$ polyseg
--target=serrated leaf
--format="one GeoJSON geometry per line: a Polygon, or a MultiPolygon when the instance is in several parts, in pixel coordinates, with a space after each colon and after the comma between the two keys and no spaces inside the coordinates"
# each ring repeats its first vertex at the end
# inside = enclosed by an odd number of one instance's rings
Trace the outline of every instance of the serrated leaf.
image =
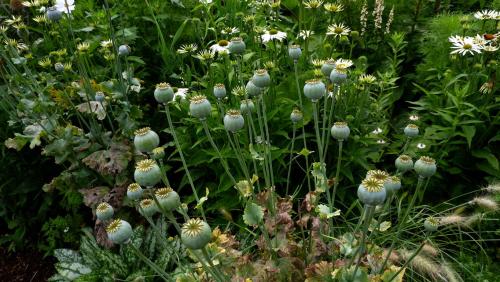
{"type": "Polygon", "coordinates": [[[60,262],[69,263],[73,262],[77,262],[81,263],[82,262],[82,258],[80,254],[76,251],[69,249],[57,249],[54,251],[54,255],[58,260],[60,262]]]}
{"type": "Polygon", "coordinates": [[[258,205],[254,203],[248,203],[245,208],[244,210],[243,219],[244,220],[245,224],[250,225],[252,226],[257,225],[262,221],[263,217],[263,208],[258,205]]]}

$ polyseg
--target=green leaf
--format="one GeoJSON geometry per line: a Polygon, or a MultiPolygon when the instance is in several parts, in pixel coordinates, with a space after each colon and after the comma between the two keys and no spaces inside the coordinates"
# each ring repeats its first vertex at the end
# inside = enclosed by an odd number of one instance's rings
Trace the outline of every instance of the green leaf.
{"type": "Polygon", "coordinates": [[[469,148],[471,147],[471,143],[474,136],[476,132],[476,127],[474,126],[462,126],[463,131],[467,140],[467,141],[469,148]]]}
{"type": "Polygon", "coordinates": [[[499,169],[499,164],[498,160],[495,155],[492,154],[492,153],[485,149],[478,149],[480,150],[476,150],[472,151],[472,155],[475,157],[479,158],[486,159],[491,166],[497,170],[499,169]]]}
{"type": "Polygon", "coordinates": [[[170,48],[172,51],[174,47],[178,40],[182,34],[186,25],[189,20],[190,19],[185,19],[187,20],[184,20],[180,27],[177,30],[172,40],[172,42],[170,48]]]}
{"type": "Polygon", "coordinates": [[[245,208],[244,210],[243,219],[246,225],[257,225],[262,221],[263,217],[263,208],[258,205],[254,203],[248,203],[245,208]]]}
{"type": "Polygon", "coordinates": [[[77,252],[73,250],[69,249],[57,249],[54,251],[54,255],[59,261],[60,262],[68,263],[77,262],[82,262],[82,258],[80,254],[77,252]]]}

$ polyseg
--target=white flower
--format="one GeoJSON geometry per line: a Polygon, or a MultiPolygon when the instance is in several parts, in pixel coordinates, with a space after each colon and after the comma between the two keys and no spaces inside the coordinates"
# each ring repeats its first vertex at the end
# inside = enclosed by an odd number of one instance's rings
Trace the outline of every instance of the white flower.
{"type": "Polygon", "coordinates": [[[412,121],[418,121],[419,120],[419,116],[417,115],[410,115],[409,119],[412,121]]]}
{"type": "Polygon", "coordinates": [[[479,11],[473,14],[476,19],[483,20],[497,19],[500,13],[494,10],[482,10],[484,11],[479,11]]]}
{"type": "Polygon", "coordinates": [[[179,49],[177,51],[178,54],[194,53],[198,48],[196,44],[184,44],[186,45],[181,45],[179,49]]]}
{"type": "Polygon", "coordinates": [[[488,43],[488,41],[482,36],[478,34],[473,38],[473,42],[481,47],[482,47],[488,43]]]}
{"type": "Polygon", "coordinates": [[[350,31],[350,28],[346,27],[343,23],[338,24],[334,23],[336,24],[329,25],[327,30],[326,35],[334,35],[335,37],[339,37],[344,35],[348,35],[350,31]]]}
{"type": "Polygon", "coordinates": [[[418,149],[422,149],[426,148],[426,145],[422,143],[418,143],[417,146],[418,149]]]}
{"type": "Polygon", "coordinates": [[[110,38],[109,40],[101,41],[100,44],[102,48],[111,48],[113,44],[112,40],[110,38]]]}
{"type": "Polygon", "coordinates": [[[229,43],[227,40],[220,40],[218,43],[211,46],[210,45],[210,50],[215,53],[229,53],[228,47],[229,43]]]}
{"type": "Polygon", "coordinates": [[[457,53],[461,55],[465,55],[469,53],[473,55],[474,55],[474,51],[476,53],[481,53],[481,46],[477,44],[474,42],[474,38],[470,37],[466,37],[462,39],[464,40],[457,40],[457,38],[453,39],[454,41],[450,38],[450,42],[454,45],[450,48],[455,49],[449,54],[455,54],[457,53]]]}
{"type": "Polygon", "coordinates": [[[229,27],[225,28],[221,30],[221,34],[226,34],[230,35],[235,34],[239,32],[239,29],[235,27],[229,27]]]}
{"type": "Polygon", "coordinates": [[[373,129],[372,134],[373,134],[377,135],[383,132],[384,131],[380,128],[378,128],[374,130],[373,129]]]}
{"type": "Polygon", "coordinates": [[[213,2],[213,0],[200,0],[200,4],[201,3],[205,5],[207,5],[213,2]]]}
{"type": "Polygon", "coordinates": [[[266,30],[264,34],[262,36],[261,34],[262,42],[265,43],[266,43],[272,40],[277,40],[281,42],[282,41],[287,37],[287,34],[285,32],[279,31],[275,29],[269,29],[271,30],[266,30]]]}
{"type": "Polygon", "coordinates": [[[387,142],[382,139],[378,139],[380,140],[377,140],[377,144],[384,144],[387,142]]]}
{"type": "Polygon", "coordinates": [[[484,46],[483,49],[485,52],[494,52],[498,50],[499,48],[498,46],[488,45],[486,46],[484,46]]]}
{"type": "Polygon", "coordinates": [[[301,30],[298,35],[298,37],[303,39],[304,40],[310,37],[314,34],[314,31],[310,30],[301,30]]]}
{"type": "Polygon", "coordinates": [[[74,0],[56,0],[55,6],[57,10],[62,12],[65,13],[71,13],[75,8],[74,0]]]}
{"type": "Polygon", "coordinates": [[[345,70],[353,65],[353,64],[352,60],[347,59],[343,59],[341,58],[335,61],[335,69],[337,70],[341,70],[341,71],[345,70]]]}
{"type": "Polygon", "coordinates": [[[181,102],[186,100],[186,96],[189,90],[188,88],[178,88],[176,92],[174,94],[174,100],[177,100],[178,96],[181,102]]]}

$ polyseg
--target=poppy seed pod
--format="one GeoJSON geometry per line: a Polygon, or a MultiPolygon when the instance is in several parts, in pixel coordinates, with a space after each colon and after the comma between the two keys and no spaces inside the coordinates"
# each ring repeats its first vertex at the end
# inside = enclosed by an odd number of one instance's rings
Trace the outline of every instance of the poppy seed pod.
{"type": "Polygon", "coordinates": [[[127,197],[131,199],[132,200],[139,200],[142,196],[144,191],[141,186],[137,183],[131,183],[127,188],[127,197]]]}
{"type": "Polygon", "coordinates": [[[156,189],[155,195],[161,208],[166,210],[169,211],[175,210],[176,208],[180,206],[181,202],[180,203],[180,198],[177,192],[173,191],[173,189],[171,188],[161,188],[157,190],[156,189]]]}
{"type": "Polygon", "coordinates": [[[102,103],[105,99],[105,96],[103,92],[99,91],[97,92],[96,93],[94,99],[95,97],[95,101],[102,103]]]}
{"type": "Polygon", "coordinates": [[[313,80],[308,80],[304,86],[304,95],[312,101],[315,102],[321,98],[326,94],[326,87],[324,83],[321,80],[317,79],[311,79],[313,80]]]}
{"type": "Polygon", "coordinates": [[[256,86],[251,80],[247,82],[245,89],[248,95],[251,97],[259,96],[262,93],[263,89],[257,86],[256,86]]]}
{"type": "Polygon", "coordinates": [[[148,127],[147,127],[136,130],[134,133],[135,133],[134,141],[134,145],[137,150],[141,152],[150,152],[157,147],[158,147],[159,143],[159,137],[157,133],[153,131],[148,127]]]}
{"type": "Polygon", "coordinates": [[[240,106],[240,112],[243,114],[249,114],[253,111],[255,107],[253,101],[250,99],[244,99],[246,100],[242,100],[240,106]]]}
{"type": "Polygon", "coordinates": [[[436,163],[434,159],[426,156],[422,156],[420,159],[415,162],[414,169],[420,177],[430,177],[435,174],[436,170],[437,170],[436,163]]]}
{"type": "Polygon", "coordinates": [[[226,89],[224,84],[218,83],[220,84],[216,84],[213,89],[214,96],[219,99],[226,97],[226,89]]]}
{"type": "Polygon", "coordinates": [[[158,183],[161,179],[161,171],[159,167],[155,161],[150,159],[146,159],[137,163],[134,174],[134,179],[139,185],[147,187],[151,187],[158,183]]]}
{"type": "Polygon", "coordinates": [[[62,12],[58,10],[55,6],[54,6],[47,8],[46,15],[49,20],[55,22],[59,21],[62,17],[62,12]]]}
{"type": "Polygon", "coordinates": [[[244,119],[239,110],[228,110],[223,120],[225,129],[228,131],[233,132],[233,133],[243,128],[244,126],[244,119]]]}
{"type": "Polygon", "coordinates": [[[154,92],[154,96],[158,103],[167,103],[173,100],[174,96],[174,92],[172,88],[168,83],[163,82],[158,84],[157,84],[155,89],[154,92]]]}
{"type": "Polygon", "coordinates": [[[133,231],[131,225],[127,222],[123,220],[119,219],[114,219],[106,228],[106,230],[109,240],[116,244],[121,244],[125,243],[129,240],[133,233],[133,231]]]}
{"type": "Polygon", "coordinates": [[[330,77],[331,72],[335,69],[335,60],[327,60],[321,67],[321,71],[325,77],[330,77]]]}
{"type": "Polygon", "coordinates": [[[439,224],[439,222],[433,217],[428,217],[424,222],[424,228],[429,232],[433,232],[437,231],[439,224]]]}
{"type": "Polygon", "coordinates": [[[105,202],[103,202],[98,205],[96,209],[96,216],[98,220],[104,221],[110,219],[111,219],[114,214],[114,211],[111,205],[105,202]]]}
{"type": "Polygon", "coordinates": [[[288,53],[290,57],[291,58],[295,61],[297,61],[298,60],[302,53],[300,46],[301,45],[291,45],[288,49],[288,53]]]}
{"type": "Polygon", "coordinates": [[[184,245],[188,248],[194,250],[200,249],[206,246],[211,240],[212,232],[210,227],[207,223],[200,219],[196,218],[197,219],[190,219],[183,225],[181,233],[181,240],[184,245]]]}
{"type": "Polygon", "coordinates": [[[398,170],[402,172],[405,172],[410,170],[413,169],[414,164],[410,156],[406,155],[400,155],[395,161],[395,165],[398,170]]]}
{"type": "Polygon", "coordinates": [[[140,201],[139,206],[139,211],[143,216],[148,217],[152,216],[153,215],[158,212],[158,208],[153,199],[144,199],[140,201]]]}
{"type": "Polygon", "coordinates": [[[347,77],[347,74],[345,70],[341,71],[342,70],[333,69],[330,75],[330,81],[333,83],[338,84],[342,84],[346,81],[347,77]]]}
{"type": "Polygon", "coordinates": [[[290,115],[290,118],[293,124],[297,123],[303,120],[303,113],[297,108],[295,108],[290,115]]]}
{"type": "Polygon", "coordinates": [[[266,69],[258,69],[260,70],[256,70],[251,80],[254,85],[261,88],[264,88],[269,86],[271,82],[271,79],[266,69]]]}
{"type": "Polygon", "coordinates": [[[406,136],[411,138],[414,137],[418,136],[419,132],[419,129],[417,125],[413,124],[408,124],[404,129],[404,133],[406,136]]]}
{"type": "Polygon", "coordinates": [[[54,69],[58,72],[63,72],[64,70],[64,65],[62,63],[58,62],[57,61],[54,65],[54,69]]]}
{"type": "Polygon", "coordinates": [[[364,205],[374,206],[382,204],[385,200],[386,196],[386,191],[384,187],[384,182],[380,180],[372,178],[369,178],[362,181],[358,188],[357,193],[358,197],[362,203],[366,204],[364,205]]]}
{"type": "Polygon", "coordinates": [[[206,98],[205,96],[201,95],[196,95],[191,98],[190,103],[190,112],[192,116],[200,119],[201,120],[205,119],[210,116],[212,108],[210,103],[206,98]]]}
{"type": "Polygon", "coordinates": [[[387,192],[389,193],[393,193],[397,191],[401,188],[401,182],[399,178],[395,176],[391,177],[390,177],[385,181],[384,186],[387,192]]]}
{"type": "Polygon", "coordinates": [[[246,46],[244,42],[241,37],[235,37],[231,39],[229,44],[228,47],[229,52],[235,54],[241,54],[245,52],[246,46]]]}
{"type": "Polygon", "coordinates": [[[389,179],[390,175],[386,172],[382,170],[369,170],[366,175],[365,179],[373,178],[374,179],[379,180],[385,183],[389,179]]]}
{"type": "Polygon", "coordinates": [[[164,148],[165,147],[158,147],[154,149],[153,149],[151,153],[152,153],[151,156],[153,159],[158,160],[163,159],[165,155],[164,148]]]}
{"type": "Polygon", "coordinates": [[[335,122],[331,129],[331,133],[332,137],[339,141],[343,141],[347,139],[348,138],[350,134],[350,130],[346,122],[335,122]]]}
{"type": "Polygon", "coordinates": [[[123,44],[125,45],[120,45],[118,49],[118,54],[121,56],[126,56],[130,54],[131,50],[131,48],[127,45],[123,44]]]}

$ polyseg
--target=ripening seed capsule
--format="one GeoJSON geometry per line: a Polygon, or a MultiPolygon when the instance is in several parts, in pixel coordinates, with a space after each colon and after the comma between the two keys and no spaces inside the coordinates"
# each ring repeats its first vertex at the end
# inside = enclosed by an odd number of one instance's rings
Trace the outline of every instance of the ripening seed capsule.
{"type": "Polygon", "coordinates": [[[137,183],[133,183],[129,185],[127,189],[127,197],[131,199],[132,200],[137,200],[141,198],[143,194],[144,191],[141,186],[137,183]]]}
{"type": "Polygon", "coordinates": [[[200,219],[196,218],[197,219],[190,219],[183,225],[181,233],[181,240],[184,245],[188,248],[194,250],[200,249],[206,246],[211,240],[212,232],[210,226],[205,222],[200,219]]]}
{"type": "Polygon", "coordinates": [[[269,86],[271,82],[271,79],[266,69],[258,69],[260,70],[256,70],[251,80],[254,85],[261,88],[264,88],[269,86]]]}
{"type": "Polygon", "coordinates": [[[437,231],[439,224],[439,222],[433,217],[428,217],[424,222],[424,228],[429,232],[433,232],[437,231]]]}
{"type": "Polygon", "coordinates": [[[226,97],[226,89],[224,84],[218,83],[220,84],[216,84],[213,89],[214,96],[219,99],[226,97]]]}
{"type": "Polygon", "coordinates": [[[241,37],[235,37],[231,39],[229,44],[228,47],[229,52],[233,54],[241,54],[245,52],[246,46],[244,42],[241,37]]]}
{"type": "Polygon", "coordinates": [[[301,45],[291,45],[288,49],[288,53],[290,57],[291,58],[295,61],[297,61],[298,60],[302,53],[300,46],[301,45]]]}
{"type": "Polygon", "coordinates": [[[156,160],[163,159],[165,155],[164,148],[165,147],[158,147],[154,149],[153,149],[151,153],[152,153],[151,157],[156,160]]]}
{"type": "Polygon", "coordinates": [[[292,123],[295,123],[294,124],[299,122],[302,121],[303,117],[303,113],[297,108],[295,108],[290,115],[290,120],[291,118],[292,123]]]}
{"type": "Polygon", "coordinates": [[[320,80],[316,79],[311,79],[313,80],[308,80],[304,86],[304,95],[312,101],[315,102],[321,98],[326,94],[326,87],[324,83],[320,80]]]}
{"type": "Polygon", "coordinates": [[[247,82],[245,89],[249,96],[252,97],[258,96],[262,93],[263,89],[257,86],[256,86],[251,80],[247,82]]]}
{"type": "Polygon", "coordinates": [[[251,114],[249,113],[253,112],[255,106],[254,105],[253,101],[250,99],[245,99],[241,101],[240,107],[240,111],[241,113],[246,115],[247,114],[251,114]]]}
{"type": "Polygon", "coordinates": [[[105,96],[103,92],[99,91],[97,93],[96,91],[95,97],[95,101],[102,103],[105,99],[105,96]]]}
{"type": "Polygon", "coordinates": [[[125,45],[120,45],[118,49],[118,54],[121,56],[126,56],[130,54],[131,50],[131,48],[127,45],[123,44],[125,45]]]}
{"type": "Polygon", "coordinates": [[[210,116],[212,108],[210,103],[206,98],[205,96],[201,95],[196,95],[191,98],[190,103],[190,112],[192,116],[201,119],[199,120],[203,120],[210,116]]]}
{"type": "Polygon", "coordinates": [[[155,89],[154,92],[154,96],[158,103],[167,103],[173,100],[174,96],[174,92],[172,88],[168,83],[163,82],[158,84],[157,84],[155,89]]]}
{"type": "Polygon", "coordinates": [[[412,138],[418,136],[419,132],[419,129],[417,125],[413,124],[408,124],[404,129],[404,134],[408,137],[412,138]]]}
{"type": "Polygon", "coordinates": [[[166,210],[169,211],[175,210],[177,208],[181,205],[180,198],[177,192],[175,192],[172,188],[168,187],[170,188],[161,188],[157,190],[156,189],[155,195],[161,208],[166,210]]]}
{"type": "Polygon", "coordinates": [[[332,137],[339,141],[343,141],[347,139],[348,138],[350,134],[350,130],[346,122],[335,122],[331,129],[331,133],[332,137]]]}
{"type": "Polygon", "coordinates": [[[413,169],[414,164],[410,156],[406,155],[400,155],[395,161],[395,165],[398,171],[405,172],[410,170],[413,169]]]}
{"type": "Polygon", "coordinates": [[[335,69],[335,60],[327,60],[321,67],[321,71],[325,77],[330,77],[331,72],[335,69]]]}
{"type": "Polygon", "coordinates": [[[158,183],[161,179],[161,171],[155,160],[146,159],[137,163],[134,174],[134,179],[139,185],[147,187],[151,187],[158,183]]]}
{"type": "Polygon", "coordinates": [[[398,191],[401,187],[401,182],[399,178],[395,176],[391,176],[393,177],[389,177],[384,184],[385,190],[386,188],[387,193],[392,193],[398,191]]]}
{"type": "Polygon", "coordinates": [[[125,243],[129,240],[133,233],[133,231],[131,225],[126,221],[119,219],[114,219],[106,228],[106,230],[109,240],[116,244],[121,244],[125,243]]]}
{"type": "Polygon", "coordinates": [[[149,127],[145,127],[137,130],[133,133],[135,133],[134,141],[134,145],[137,150],[141,152],[150,152],[157,147],[158,147],[160,141],[159,138],[158,134],[150,129],[149,127]]]}
{"type": "Polygon", "coordinates": [[[96,209],[96,216],[98,220],[104,221],[110,219],[111,219],[114,214],[114,212],[113,207],[109,204],[105,202],[103,202],[99,204],[96,209]]]}
{"type": "Polygon", "coordinates": [[[437,170],[436,163],[434,159],[426,156],[422,156],[420,159],[415,162],[414,169],[420,177],[430,177],[435,174],[436,170],[437,170]]]}
{"type": "Polygon", "coordinates": [[[385,200],[386,196],[386,191],[384,187],[384,182],[380,180],[372,178],[369,178],[362,181],[358,188],[357,193],[358,197],[363,204],[367,205],[374,206],[382,204],[385,200]]]}
{"type": "Polygon", "coordinates": [[[228,131],[233,132],[233,133],[243,128],[244,126],[244,119],[239,110],[228,110],[223,120],[225,129],[228,131]]]}
{"type": "Polygon", "coordinates": [[[58,62],[57,61],[54,65],[55,70],[58,72],[63,72],[64,70],[64,65],[62,63],[58,62]]]}
{"type": "Polygon", "coordinates": [[[144,199],[140,201],[139,206],[139,213],[144,216],[146,217],[150,217],[156,213],[158,212],[158,208],[153,199],[144,199]]]}
{"type": "Polygon", "coordinates": [[[55,6],[54,6],[47,8],[47,10],[46,15],[48,19],[54,22],[55,22],[59,21],[62,17],[62,12],[58,10],[57,9],[55,6]]]}
{"type": "Polygon", "coordinates": [[[330,81],[333,83],[338,84],[342,84],[346,81],[347,77],[347,75],[346,71],[340,71],[342,70],[333,69],[330,75],[330,81]]]}

